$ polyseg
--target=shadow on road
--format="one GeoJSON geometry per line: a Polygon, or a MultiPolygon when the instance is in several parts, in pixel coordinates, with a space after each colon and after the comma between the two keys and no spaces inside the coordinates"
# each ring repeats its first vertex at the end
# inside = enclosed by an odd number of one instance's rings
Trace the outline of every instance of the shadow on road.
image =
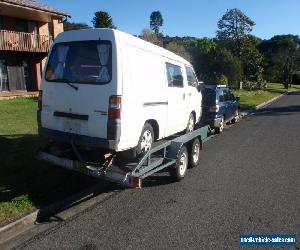
{"type": "MultiPolygon", "coordinates": [[[[292,105],[294,106],[276,107],[269,107],[258,110],[255,112],[254,116],[275,116],[290,115],[291,113],[295,113],[300,112],[300,105],[292,105]]],[[[299,94],[300,96],[300,93],[299,94]]]]}
{"type": "Polygon", "coordinates": [[[169,173],[166,172],[162,174],[164,175],[158,175],[150,176],[143,180],[143,188],[155,187],[156,186],[167,185],[171,184],[175,182],[174,177],[170,176],[169,173]]]}
{"type": "Polygon", "coordinates": [[[296,95],[300,95],[300,91],[293,91],[295,92],[290,92],[286,94],[288,95],[292,95],[290,96],[296,95]]]}

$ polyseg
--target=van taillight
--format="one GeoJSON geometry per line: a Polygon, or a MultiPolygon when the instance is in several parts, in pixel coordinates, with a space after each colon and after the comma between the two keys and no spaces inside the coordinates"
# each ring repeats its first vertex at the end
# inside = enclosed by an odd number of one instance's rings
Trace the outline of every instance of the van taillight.
{"type": "Polygon", "coordinates": [[[120,119],[121,117],[121,106],[122,100],[121,96],[111,96],[109,100],[108,118],[113,119],[120,119]]]}
{"type": "Polygon", "coordinates": [[[39,90],[38,101],[38,109],[41,110],[42,108],[42,101],[43,91],[41,90],[39,90]]]}

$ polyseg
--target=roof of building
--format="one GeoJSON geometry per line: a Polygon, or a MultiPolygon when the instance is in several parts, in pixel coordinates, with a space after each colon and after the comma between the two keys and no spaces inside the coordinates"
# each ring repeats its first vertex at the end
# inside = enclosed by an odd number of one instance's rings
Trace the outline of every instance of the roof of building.
{"type": "Polygon", "coordinates": [[[60,15],[66,16],[70,16],[71,15],[63,11],[57,9],[48,5],[32,0],[0,0],[2,2],[6,2],[11,4],[16,5],[22,6],[35,9],[44,11],[60,15]]]}

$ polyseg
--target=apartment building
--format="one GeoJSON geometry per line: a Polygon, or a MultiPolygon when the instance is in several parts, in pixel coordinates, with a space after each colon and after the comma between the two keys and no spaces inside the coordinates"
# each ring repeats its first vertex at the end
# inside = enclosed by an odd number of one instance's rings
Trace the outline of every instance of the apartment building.
{"type": "Polygon", "coordinates": [[[52,7],[33,0],[0,0],[0,93],[15,92],[25,92],[38,90],[41,78],[42,71],[46,60],[47,54],[54,38],[63,30],[63,21],[70,15],[62,11],[56,9],[52,7]]]}

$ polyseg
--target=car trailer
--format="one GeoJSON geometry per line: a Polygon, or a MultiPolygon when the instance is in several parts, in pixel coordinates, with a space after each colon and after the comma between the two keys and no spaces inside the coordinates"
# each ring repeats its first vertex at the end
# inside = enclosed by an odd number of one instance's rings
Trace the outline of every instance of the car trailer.
{"type": "Polygon", "coordinates": [[[121,184],[128,187],[141,188],[143,179],[161,170],[168,168],[172,176],[178,181],[184,178],[187,171],[188,167],[192,168],[199,164],[200,154],[203,143],[210,139],[212,136],[210,127],[207,125],[194,130],[194,131],[187,134],[176,135],[172,137],[157,142],[153,146],[142,158],[135,161],[127,162],[121,161],[116,155],[109,153],[104,153],[94,159],[87,159],[86,153],[80,152],[77,145],[71,142],[71,147],[59,147],[56,145],[48,145],[37,152],[37,159],[46,161],[69,170],[77,171],[87,175],[121,184]]]}

